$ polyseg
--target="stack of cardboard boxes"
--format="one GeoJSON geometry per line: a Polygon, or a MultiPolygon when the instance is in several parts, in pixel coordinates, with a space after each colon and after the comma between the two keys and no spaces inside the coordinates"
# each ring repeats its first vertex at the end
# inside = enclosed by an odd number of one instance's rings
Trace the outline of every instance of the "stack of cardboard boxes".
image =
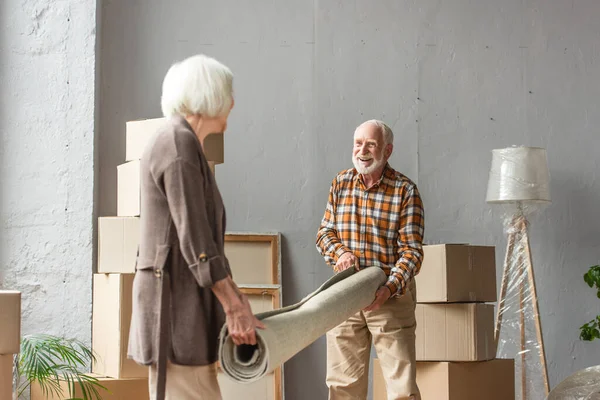
{"type": "MultiPolygon", "coordinates": [[[[494,247],[457,244],[424,245],[425,258],[420,273],[417,277],[416,338],[417,368],[417,380],[423,400],[511,400],[515,397],[514,378],[514,361],[510,359],[496,359],[496,347],[494,339],[494,304],[489,304],[497,301],[495,251],[494,247]]],[[[375,358],[373,379],[374,400],[387,399],[385,385],[379,362],[375,358]]]]}
{"type": "Polygon", "coordinates": [[[14,355],[19,353],[20,349],[21,325],[21,293],[17,291],[0,290],[0,389],[0,399],[5,400],[12,399],[12,395],[13,361],[14,355]]]}
{"type": "Polygon", "coordinates": [[[141,209],[140,204],[140,159],[146,143],[163,121],[162,119],[126,122],[126,158],[124,163],[117,166],[117,215],[98,218],[98,267],[93,279],[92,347],[98,359],[92,367],[92,372],[101,376],[109,377],[113,398],[148,399],[148,368],[140,365],[127,358],[127,352],[132,306],[132,289],[140,231],[139,217],[141,209]]]}
{"type": "MultiPolygon", "coordinates": [[[[140,232],[139,216],[141,211],[140,198],[140,159],[149,140],[164,122],[164,118],[126,122],[126,162],[117,167],[117,216],[98,218],[98,273],[94,275],[93,320],[92,347],[99,356],[92,372],[114,378],[120,385],[111,390],[124,398],[132,400],[148,398],[147,380],[148,370],[127,359],[127,350],[132,304],[132,286],[140,232]]],[[[225,251],[233,270],[234,279],[249,298],[254,312],[266,311],[281,307],[281,278],[280,237],[278,233],[227,233],[225,239],[225,251]]],[[[272,374],[251,385],[235,384],[220,373],[219,378],[224,399],[243,397],[249,399],[282,399],[282,369],[278,368],[272,374]]],[[[215,134],[206,138],[203,144],[203,150],[213,173],[216,165],[224,161],[223,135],[215,134]]]]}

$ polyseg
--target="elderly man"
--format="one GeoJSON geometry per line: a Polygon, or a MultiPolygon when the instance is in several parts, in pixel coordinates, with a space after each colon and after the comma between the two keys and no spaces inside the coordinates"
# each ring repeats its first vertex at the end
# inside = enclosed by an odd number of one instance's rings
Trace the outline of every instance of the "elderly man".
{"type": "Polygon", "coordinates": [[[415,331],[416,290],[414,277],[419,271],[423,258],[422,243],[424,231],[424,214],[422,202],[416,185],[404,175],[394,170],[387,162],[393,150],[393,131],[381,121],[371,120],[362,124],[354,131],[353,168],[339,173],[332,182],[327,206],[317,236],[317,248],[327,262],[337,272],[350,268],[374,267],[383,269],[388,277],[388,281],[375,292],[372,304],[327,333],[327,385],[329,389],[329,399],[366,399],[368,387],[368,371],[371,343],[375,346],[386,383],[389,400],[421,400],[416,381],[415,331]]]}

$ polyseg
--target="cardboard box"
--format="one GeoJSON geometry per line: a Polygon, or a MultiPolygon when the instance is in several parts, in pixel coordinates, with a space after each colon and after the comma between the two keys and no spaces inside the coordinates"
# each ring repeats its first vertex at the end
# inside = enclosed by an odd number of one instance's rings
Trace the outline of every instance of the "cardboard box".
{"type": "Polygon", "coordinates": [[[477,246],[457,244],[424,245],[424,258],[420,273],[416,276],[417,290],[417,301],[421,303],[454,302],[497,302],[495,248],[491,246],[477,246]]]}
{"type": "Polygon", "coordinates": [[[140,222],[138,217],[100,217],[98,220],[98,273],[134,273],[140,236],[140,222]]]}
{"type": "Polygon", "coordinates": [[[0,355],[5,354],[17,354],[20,350],[21,324],[21,292],[8,290],[0,290],[0,321],[3,321],[0,325],[0,355]]]}
{"type": "Polygon", "coordinates": [[[134,160],[117,166],[117,216],[140,216],[140,199],[141,195],[140,176],[140,160],[134,160]]]}
{"type": "MultiPolygon", "coordinates": [[[[141,208],[141,191],[140,168],[140,160],[134,160],[117,166],[117,216],[124,217],[133,217],[140,216],[141,208]]],[[[214,163],[209,161],[209,167],[214,174],[214,163]]]]}
{"type": "Polygon", "coordinates": [[[149,140],[154,137],[158,130],[162,125],[166,123],[166,118],[157,118],[133,121],[126,122],[126,144],[125,148],[126,152],[125,157],[127,161],[139,160],[142,156],[146,146],[149,140]]]}
{"type": "MultiPolygon", "coordinates": [[[[98,388],[98,392],[103,400],[148,400],[149,397],[148,378],[132,379],[117,379],[99,376],[95,374],[89,374],[95,376],[99,379],[99,383],[107,389],[98,388]]],[[[63,382],[60,386],[60,395],[53,394],[48,397],[44,394],[39,384],[35,383],[31,385],[30,400],[62,400],[68,397],[69,394],[67,382],[63,382]]],[[[77,387],[75,393],[75,397],[82,397],[81,390],[77,387]]]]}
{"type": "Polygon", "coordinates": [[[455,304],[417,304],[416,309],[416,344],[417,360],[422,361],[480,361],[493,359],[496,355],[496,348],[494,340],[494,306],[490,304],[476,303],[459,303],[455,304]]]}
{"type": "Polygon", "coordinates": [[[12,378],[13,356],[12,354],[8,354],[4,355],[0,355],[0,399],[4,400],[5,399],[7,400],[12,399],[12,378]]]}
{"type": "MultiPolygon", "coordinates": [[[[146,147],[150,140],[154,137],[158,130],[166,122],[166,118],[156,118],[150,119],[126,122],[126,161],[140,160],[146,147]]],[[[203,151],[207,160],[219,164],[224,163],[224,135],[215,133],[207,136],[204,141],[203,145],[203,151]]]]}
{"type": "Polygon", "coordinates": [[[111,378],[148,378],[148,367],[142,366],[127,358],[127,351],[132,309],[132,289],[134,274],[94,274],[93,283],[92,345],[93,350],[97,353],[97,360],[92,367],[92,372],[111,378]]]}
{"type": "Polygon", "coordinates": [[[222,164],[224,161],[224,135],[220,133],[214,133],[208,135],[204,140],[202,147],[205,156],[208,162],[213,162],[216,164],[222,164]]]}
{"type": "MultiPolygon", "coordinates": [[[[490,361],[476,362],[417,362],[417,383],[423,400],[515,400],[514,359],[495,359],[490,361]]],[[[373,359],[373,400],[387,400],[385,383],[378,359],[373,359]]]]}

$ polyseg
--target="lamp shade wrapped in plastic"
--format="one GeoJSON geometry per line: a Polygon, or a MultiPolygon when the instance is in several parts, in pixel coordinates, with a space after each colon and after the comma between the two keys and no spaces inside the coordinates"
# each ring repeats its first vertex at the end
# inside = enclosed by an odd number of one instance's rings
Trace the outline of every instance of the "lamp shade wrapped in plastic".
{"type": "Polygon", "coordinates": [[[546,149],[534,147],[511,147],[492,150],[492,159],[486,199],[488,203],[535,202],[550,203],[549,173],[547,163],[546,149]]]}

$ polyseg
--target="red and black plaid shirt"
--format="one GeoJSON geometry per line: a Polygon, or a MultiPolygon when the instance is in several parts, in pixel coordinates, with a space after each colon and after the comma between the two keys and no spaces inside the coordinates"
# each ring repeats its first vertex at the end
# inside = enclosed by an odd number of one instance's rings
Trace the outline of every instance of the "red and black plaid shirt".
{"type": "Polygon", "coordinates": [[[351,251],[358,259],[361,268],[373,266],[382,268],[388,276],[387,286],[393,296],[404,294],[406,286],[420,270],[423,257],[424,213],[422,202],[416,185],[407,177],[391,168],[388,164],[378,182],[369,189],[365,187],[361,175],[353,168],[342,172],[336,176],[331,185],[328,202],[317,236],[317,248],[329,265],[334,266],[341,255],[345,252],[351,251]]]}

